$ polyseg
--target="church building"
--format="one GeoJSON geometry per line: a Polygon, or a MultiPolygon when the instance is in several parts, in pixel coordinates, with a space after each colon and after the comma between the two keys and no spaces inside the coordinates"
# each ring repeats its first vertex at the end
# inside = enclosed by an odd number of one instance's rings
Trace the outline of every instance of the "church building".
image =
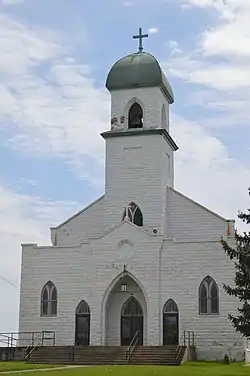
{"type": "Polygon", "coordinates": [[[111,107],[110,126],[101,135],[106,145],[105,178],[104,194],[79,212],[55,227],[51,228],[51,246],[40,246],[34,243],[22,245],[22,258],[20,304],[20,332],[54,331],[56,335],[56,346],[128,346],[137,332],[139,345],[150,346],[179,345],[183,343],[184,330],[194,332],[197,359],[222,359],[225,354],[236,360],[243,359],[244,341],[236,332],[228,318],[229,313],[236,314],[237,301],[225,293],[222,284],[231,284],[234,279],[234,266],[222,249],[220,241],[222,235],[230,244],[234,242],[235,224],[234,220],[223,218],[175,189],[174,180],[174,156],[178,149],[177,141],[171,137],[169,115],[170,107],[174,100],[174,94],[169,82],[155,57],[142,50],[142,34],[140,29],[139,42],[139,51],[124,57],[114,64],[107,77],[106,86],[111,95],[111,107]]]}

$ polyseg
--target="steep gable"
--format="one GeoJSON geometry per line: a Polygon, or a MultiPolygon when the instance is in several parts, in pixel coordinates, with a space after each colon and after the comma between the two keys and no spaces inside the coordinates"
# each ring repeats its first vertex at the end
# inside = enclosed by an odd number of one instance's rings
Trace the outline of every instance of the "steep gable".
{"type": "Polygon", "coordinates": [[[101,236],[104,231],[104,222],[105,196],[103,195],[98,199],[56,227],[51,227],[51,236],[52,244],[58,246],[69,246],[78,245],[82,243],[83,241],[87,241],[90,237],[101,236]]]}
{"type": "Polygon", "coordinates": [[[190,240],[219,240],[221,236],[227,236],[228,220],[215,213],[172,188],[168,187],[167,190],[167,220],[166,227],[167,237],[172,238],[190,240]]]}

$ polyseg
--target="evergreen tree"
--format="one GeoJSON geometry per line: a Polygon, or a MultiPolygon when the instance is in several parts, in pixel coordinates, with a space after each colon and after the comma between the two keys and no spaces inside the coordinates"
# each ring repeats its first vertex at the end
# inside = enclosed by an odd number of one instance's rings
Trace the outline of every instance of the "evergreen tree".
{"type": "MultiPolygon", "coordinates": [[[[230,295],[235,297],[239,299],[240,303],[240,308],[238,308],[238,316],[228,315],[229,318],[236,330],[241,333],[245,337],[250,338],[250,231],[240,234],[236,231],[235,237],[236,243],[236,247],[232,248],[224,239],[221,240],[223,249],[230,258],[230,259],[235,261],[236,273],[235,271],[234,288],[224,284],[225,291],[230,295]]],[[[242,220],[245,223],[250,224],[250,209],[248,209],[248,213],[239,213],[238,218],[242,220]]],[[[249,196],[250,194],[250,187],[249,189],[249,196]]]]}

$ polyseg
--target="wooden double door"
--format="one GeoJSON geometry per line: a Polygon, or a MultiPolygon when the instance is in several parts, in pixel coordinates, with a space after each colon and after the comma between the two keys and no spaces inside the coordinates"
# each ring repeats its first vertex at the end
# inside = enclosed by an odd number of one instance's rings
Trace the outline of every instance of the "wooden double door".
{"type": "Polygon", "coordinates": [[[143,345],[143,312],[142,308],[140,304],[136,299],[132,297],[127,300],[124,305],[122,309],[121,316],[121,346],[129,346],[138,331],[139,335],[137,345],[143,345]]]}
{"type": "Polygon", "coordinates": [[[122,317],[121,320],[121,346],[129,346],[134,337],[138,330],[139,332],[139,339],[137,344],[142,346],[143,342],[143,316],[139,317],[122,317]]]}

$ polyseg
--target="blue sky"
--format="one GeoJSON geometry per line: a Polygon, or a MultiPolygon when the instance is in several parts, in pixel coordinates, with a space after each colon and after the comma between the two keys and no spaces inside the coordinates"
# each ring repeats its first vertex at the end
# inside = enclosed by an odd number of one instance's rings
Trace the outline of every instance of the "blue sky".
{"type": "MultiPolygon", "coordinates": [[[[0,200],[0,275],[14,283],[16,288],[0,278],[0,292],[6,303],[0,313],[0,332],[17,330],[21,247],[20,243],[33,242],[43,245],[50,244],[49,227],[56,225],[103,193],[104,185],[104,141],[99,134],[110,127],[110,97],[104,86],[109,69],[121,57],[137,50],[137,42],[131,39],[141,26],[150,36],[144,43],[145,50],[154,54],[162,66],[174,90],[175,102],[171,109],[171,134],[180,148],[176,155],[176,189],[223,215],[229,218],[235,218],[239,209],[245,210],[249,205],[247,189],[250,184],[250,129],[249,125],[250,75],[250,0],[127,0],[0,0],[0,98],[0,139],[1,143],[0,200]]],[[[244,229],[238,221],[237,227],[244,229]]]]}

